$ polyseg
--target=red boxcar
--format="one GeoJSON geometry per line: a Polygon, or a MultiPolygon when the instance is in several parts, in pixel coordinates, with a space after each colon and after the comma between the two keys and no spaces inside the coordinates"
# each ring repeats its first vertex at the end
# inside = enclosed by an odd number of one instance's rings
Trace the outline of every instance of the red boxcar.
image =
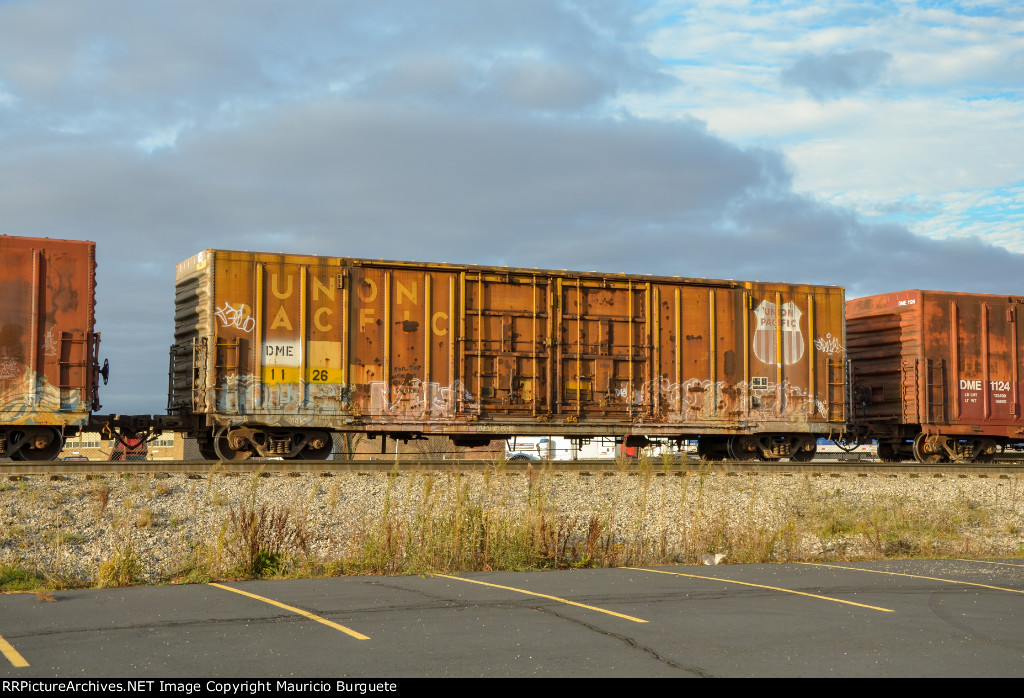
{"type": "Polygon", "coordinates": [[[97,357],[99,334],[94,332],[95,247],[94,242],[0,236],[0,380],[0,455],[17,460],[48,460],[59,455],[66,434],[74,433],[88,421],[91,412],[97,408],[97,357]]]}
{"type": "Polygon", "coordinates": [[[860,439],[877,438],[879,458],[890,462],[912,458],[922,462],[964,461],[987,462],[1003,447],[1024,442],[1024,424],[1020,405],[1023,339],[1018,319],[1024,297],[909,290],[847,301],[847,349],[851,373],[851,427],[860,439]]]}

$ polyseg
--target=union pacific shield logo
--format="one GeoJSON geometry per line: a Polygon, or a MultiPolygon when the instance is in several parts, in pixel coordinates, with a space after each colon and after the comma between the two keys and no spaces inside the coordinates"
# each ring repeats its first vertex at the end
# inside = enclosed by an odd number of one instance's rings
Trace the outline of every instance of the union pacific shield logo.
{"type": "Polygon", "coordinates": [[[802,313],[792,301],[781,304],[781,309],[777,309],[775,303],[765,300],[754,310],[757,325],[753,338],[753,351],[758,360],[770,364],[777,364],[776,352],[777,342],[776,335],[777,329],[781,326],[782,363],[786,365],[794,364],[802,358],[805,349],[803,336],[800,327],[800,320],[802,313]]]}

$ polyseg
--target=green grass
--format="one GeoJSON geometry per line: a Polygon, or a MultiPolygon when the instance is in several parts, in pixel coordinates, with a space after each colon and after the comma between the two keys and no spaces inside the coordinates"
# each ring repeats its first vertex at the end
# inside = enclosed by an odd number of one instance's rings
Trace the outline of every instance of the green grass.
{"type": "Polygon", "coordinates": [[[36,591],[45,588],[45,579],[40,575],[35,572],[19,566],[7,565],[0,565],[0,591],[4,592],[21,591],[36,591]]]}

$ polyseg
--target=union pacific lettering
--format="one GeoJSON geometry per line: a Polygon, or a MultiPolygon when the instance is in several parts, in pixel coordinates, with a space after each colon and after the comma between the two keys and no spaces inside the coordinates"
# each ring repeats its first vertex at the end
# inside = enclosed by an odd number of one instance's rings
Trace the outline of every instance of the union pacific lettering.
{"type": "MultiPolygon", "coordinates": [[[[377,317],[378,309],[374,304],[379,294],[377,283],[372,279],[366,278],[359,282],[356,289],[356,297],[363,304],[358,310],[358,326],[361,333],[366,332],[367,326],[375,326],[379,318],[377,317]]],[[[396,279],[394,282],[396,306],[411,305],[418,308],[418,284],[407,285],[396,279]]],[[[436,336],[445,336],[448,332],[447,323],[449,316],[447,312],[439,311],[432,314],[431,319],[431,331],[436,336]]],[[[411,320],[410,311],[404,310],[402,320],[411,320]]]]}
{"type": "Polygon", "coordinates": [[[802,313],[794,308],[789,304],[784,305],[778,313],[781,317],[776,317],[777,313],[773,304],[766,304],[763,314],[760,319],[760,325],[762,329],[775,329],[778,325],[784,330],[788,330],[799,331],[799,320],[802,313]]]}
{"type": "MultiPolygon", "coordinates": [[[[309,279],[312,287],[310,317],[314,330],[326,333],[335,329],[337,305],[337,289],[326,280],[313,276],[309,279]]],[[[357,284],[355,295],[360,305],[356,314],[359,332],[364,333],[369,326],[377,325],[379,311],[375,304],[379,296],[378,283],[374,280],[366,277],[357,284]]],[[[230,299],[224,299],[217,313],[222,328],[233,326],[247,333],[252,332],[256,323],[249,321],[252,312],[248,305],[238,304],[230,299]],[[237,315],[242,315],[242,322],[238,321],[237,315]]],[[[272,297],[282,301],[290,300],[296,293],[295,274],[269,273],[269,289],[272,297]]],[[[395,280],[395,306],[410,305],[419,308],[418,285],[395,280]]],[[[272,314],[269,330],[295,331],[296,323],[287,306],[282,304],[275,310],[269,310],[268,314],[272,314]]],[[[438,311],[431,314],[431,330],[434,336],[445,336],[448,332],[449,312],[438,311]]],[[[412,320],[410,310],[405,310],[401,316],[402,320],[412,320]]]]}
{"type": "Polygon", "coordinates": [[[756,325],[753,340],[753,348],[756,358],[763,363],[792,365],[801,359],[804,354],[804,341],[800,326],[800,321],[803,314],[793,301],[784,302],[779,309],[773,301],[763,300],[754,310],[756,325]],[[777,335],[781,329],[782,357],[776,357],[777,335]]]}
{"type": "MultiPolygon", "coordinates": [[[[313,325],[319,332],[328,332],[334,329],[334,318],[336,294],[337,290],[326,281],[312,275],[311,280],[312,291],[311,300],[314,305],[311,311],[311,317],[313,325]],[[316,306],[317,302],[322,305],[316,306]]],[[[295,274],[286,274],[282,282],[282,275],[277,273],[270,273],[270,289],[273,296],[278,299],[284,301],[289,299],[295,294],[295,274]]],[[[291,318],[286,307],[282,305],[275,314],[270,326],[270,330],[281,329],[292,331],[294,326],[291,318]]]]}

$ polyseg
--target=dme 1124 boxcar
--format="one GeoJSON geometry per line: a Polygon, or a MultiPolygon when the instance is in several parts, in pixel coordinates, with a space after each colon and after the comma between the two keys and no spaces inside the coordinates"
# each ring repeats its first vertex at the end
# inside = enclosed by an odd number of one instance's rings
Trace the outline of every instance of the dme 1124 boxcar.
{"type": "Polygon", "coordinates": [[[861,438],[877,438],[879,459],[889,462],[912,459],[924,463],[955,461],[991,462],[1000,448],[1024,441],[1024,424],[1020,407],[1021,377],[1024,361],[1019,313],[1024,304],[1024,297],[910,290],[850,300],[847,304],[848,357],[851,365],[851,431],[861,438]]]}

